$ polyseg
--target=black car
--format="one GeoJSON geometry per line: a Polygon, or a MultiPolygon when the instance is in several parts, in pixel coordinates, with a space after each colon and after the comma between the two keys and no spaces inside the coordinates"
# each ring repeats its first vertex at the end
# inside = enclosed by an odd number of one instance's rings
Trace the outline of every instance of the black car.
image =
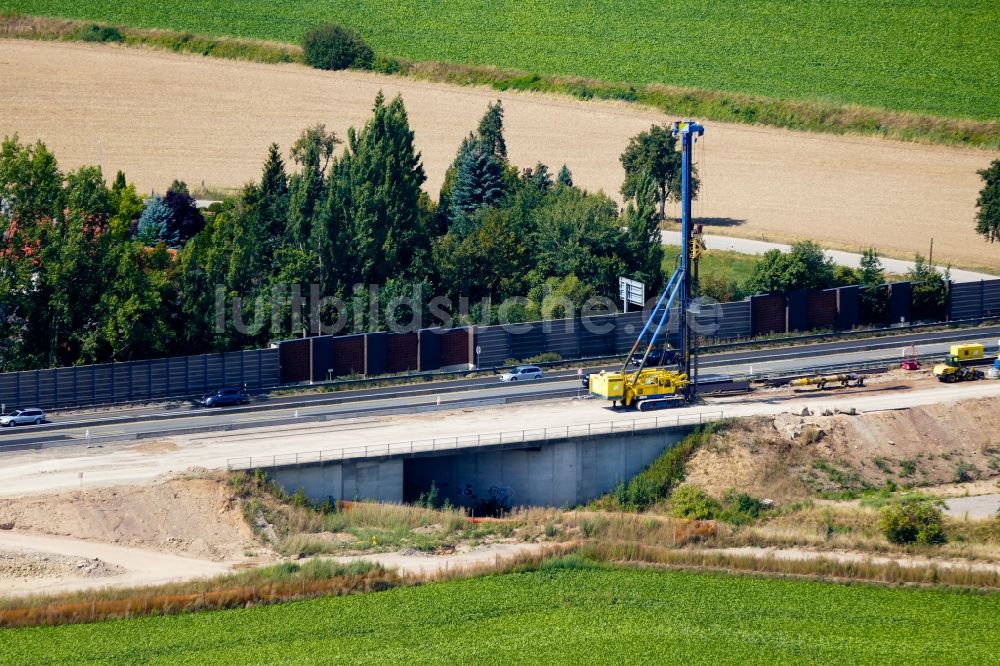
{"type": "MultiPolygon", "coordinates": [[[[668,349],[653,348],[649,353],[644,367],[655,367],[665,365],[674,365],[678,363],[679,354],[676,350],[668,349]]],[[[634,366],[639,366],[642,361],[642,355],[638,354],[631,359],[634,366]]]]}
{"type": "Polygon", "coordinates": [[[215,407],[228,406],[248,403],[249,401],[243,388],[235,387],[231,388],[221,388],[214,392],[205,395],[198,402],[205,407],[215,407]]]}

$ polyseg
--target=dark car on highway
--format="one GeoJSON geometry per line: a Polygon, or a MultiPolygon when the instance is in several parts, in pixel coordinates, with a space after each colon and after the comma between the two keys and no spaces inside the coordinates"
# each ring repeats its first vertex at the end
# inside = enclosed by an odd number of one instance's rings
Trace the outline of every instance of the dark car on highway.
{"type": "MultiPolygon", "coordinates": [[[[669,349],[653,348],[649,353],[644,367],[655,367],[665,365],[675,365],[678,361],[679,354],[676,350],[668,348],[669,349]]],[[[642,355],[638,354],[631,359],[634,366],[638,367],[642,361],[642,355]]]]}
{"type": "Polygon", "coordinates": [[[243,388],[235,387],[229,388],[221,388],[214,392],[205,395],[199,400],[199,404],[205,407],[215,407],[228,406],[248,403],[249,401],[243,388]]]}

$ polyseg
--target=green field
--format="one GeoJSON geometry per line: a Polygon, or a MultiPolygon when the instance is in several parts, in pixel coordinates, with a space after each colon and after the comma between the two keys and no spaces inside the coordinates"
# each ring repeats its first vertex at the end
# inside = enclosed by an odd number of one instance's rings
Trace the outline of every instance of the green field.
{"type": "Polygon", "coordinates": [[[1000,649],[999,596],[813,583],[686,573],[612,569],[550,568],[535,572],[491,576],[358,596],[329,598],[268,607],[51,628],[0,631],[0,662],[7,664],[138,663],[234,664],[425,663],[457,664],[500,663],[743,663],[866,663],[893,664],[938,663],[972,664],[994,662],[1000,649]]]}
{"type": "Polygon", "coordinates": [[[707,90],[738,92],[780,99],[809,99],[975,119],[1000,119],[1000,38],[1000,4],[993,0],[832,0],[827,2],[794,0],[653,0],[603,0],[582,2],[528,0],[500,3],[477,0],[399,0],[395,2],[312,0],[291,3],[268,0],[151,3],[139,0],[0,0],[0,10],[102,21],[148,28],[152,27],[298,43],[308,27],[333,20],[358,29],[380,53],[409,59],[498,66],[547,75],[570,75],[631,84],[663,83],[707,90]]]}
{"type": "MultiPolygon", "coordinates": [[[[728,281],[734,281],[741,284],[749,278],[755,265],[759,262],[761,256],[726,250],[707,250],[699,261],[699,273],[702,279],[712,277],[728,281]]],[[[665,245],[663,267],[668,274],[672,273],[679,260],[680,248],[674,245],[665,245]]]]}

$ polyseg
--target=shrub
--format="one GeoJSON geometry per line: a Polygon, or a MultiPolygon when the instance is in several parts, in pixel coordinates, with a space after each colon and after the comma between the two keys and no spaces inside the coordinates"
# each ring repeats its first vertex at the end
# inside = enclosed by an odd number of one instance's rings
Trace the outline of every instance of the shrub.
{"type": "Polygon", "coordinates": [[[973,464],[968,463],[961,459],[956,467],[955,480],[956,483],[962,483],[974,480],[978,477],[978,468],[973,464]]]}
{"type": "Polygon", "coordinates": [[[96,24],[92,24],[78,28],[76,34],[76,38],[83,41],[108,43],[106,42],[115,42],[119,43],[124,41],[124,37],[118,29],[112,26],[100,26],[96,24]]]}
{"type": "Polygon", "coordinates": [[[745,493],[729,492],[724,499],[724,507],[718,515],[719,519],[734,525],[746,525],[758,518],[765,508],[762,501],[745,493]]]}
{"type": "Polygon", "coordinates": [[[552,352],[544,352],[524,359],[524,363],[539,363],[558,362],[562,360],[562,358],[558,353],[552,352]]]}
{"type": "Polygon", "coordinates": [[[338,70],[350,68],[363,69],[371,69],[374,62],[374,52],[357,32],[335,24],[327,24],[306,32],[303,42],[304,61],[314,68],[329,70],[338,70]]]}
{"type": "Polygon", "coordinates": [[[300,507],[310,507],[311,505],[302,487],[298,487],[293,496],[292,497],[292,502],[293,506],[300,507]]]}
{"type": "Polygon", "coordinates": [[[678,486],[672,494],[670,500],[672,514],[679,518],[703,520],[712,519],[719,513],[721,508],[718,502],[705,493],[701,488],[688,484],[678,486]]]}
{"type": "Polygon", "coordinates": [[[428,509],[434,509],[438,508],[439,502],[439,490],[434,480],[432,480],[429,491],[420,494],[416,502],[416,506],[428,509]]]}
{"type": "Polygon", "coordinates": [[[942,513],[936,504],[926,501],[912,501],[886,506],[881,513],[879,525],[882,532],[892,543],[905,544],[911,543],[926,544],[943,543],[946,539],[944,534],[942,513]]]}

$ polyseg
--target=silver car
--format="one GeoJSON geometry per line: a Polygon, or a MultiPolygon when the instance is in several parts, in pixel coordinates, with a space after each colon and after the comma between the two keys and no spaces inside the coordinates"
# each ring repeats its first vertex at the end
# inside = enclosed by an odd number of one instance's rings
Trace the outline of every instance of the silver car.
{"type": "Polygon", "coordinates": [[[32,424],[39,425],[46,421],[46,417],[42,409],[32,408],[30,409],[17,409],[7,414],[0,417],[0,426],[8,427],[26,424],[32,424]]]}
{"type": "Polygon", "coordinates": [[[543,374],[541,369],[536,366],[518,366],[501,375],[499,379],[503,382],[515,382],[520,380],[541,379],[543,374]]]}

